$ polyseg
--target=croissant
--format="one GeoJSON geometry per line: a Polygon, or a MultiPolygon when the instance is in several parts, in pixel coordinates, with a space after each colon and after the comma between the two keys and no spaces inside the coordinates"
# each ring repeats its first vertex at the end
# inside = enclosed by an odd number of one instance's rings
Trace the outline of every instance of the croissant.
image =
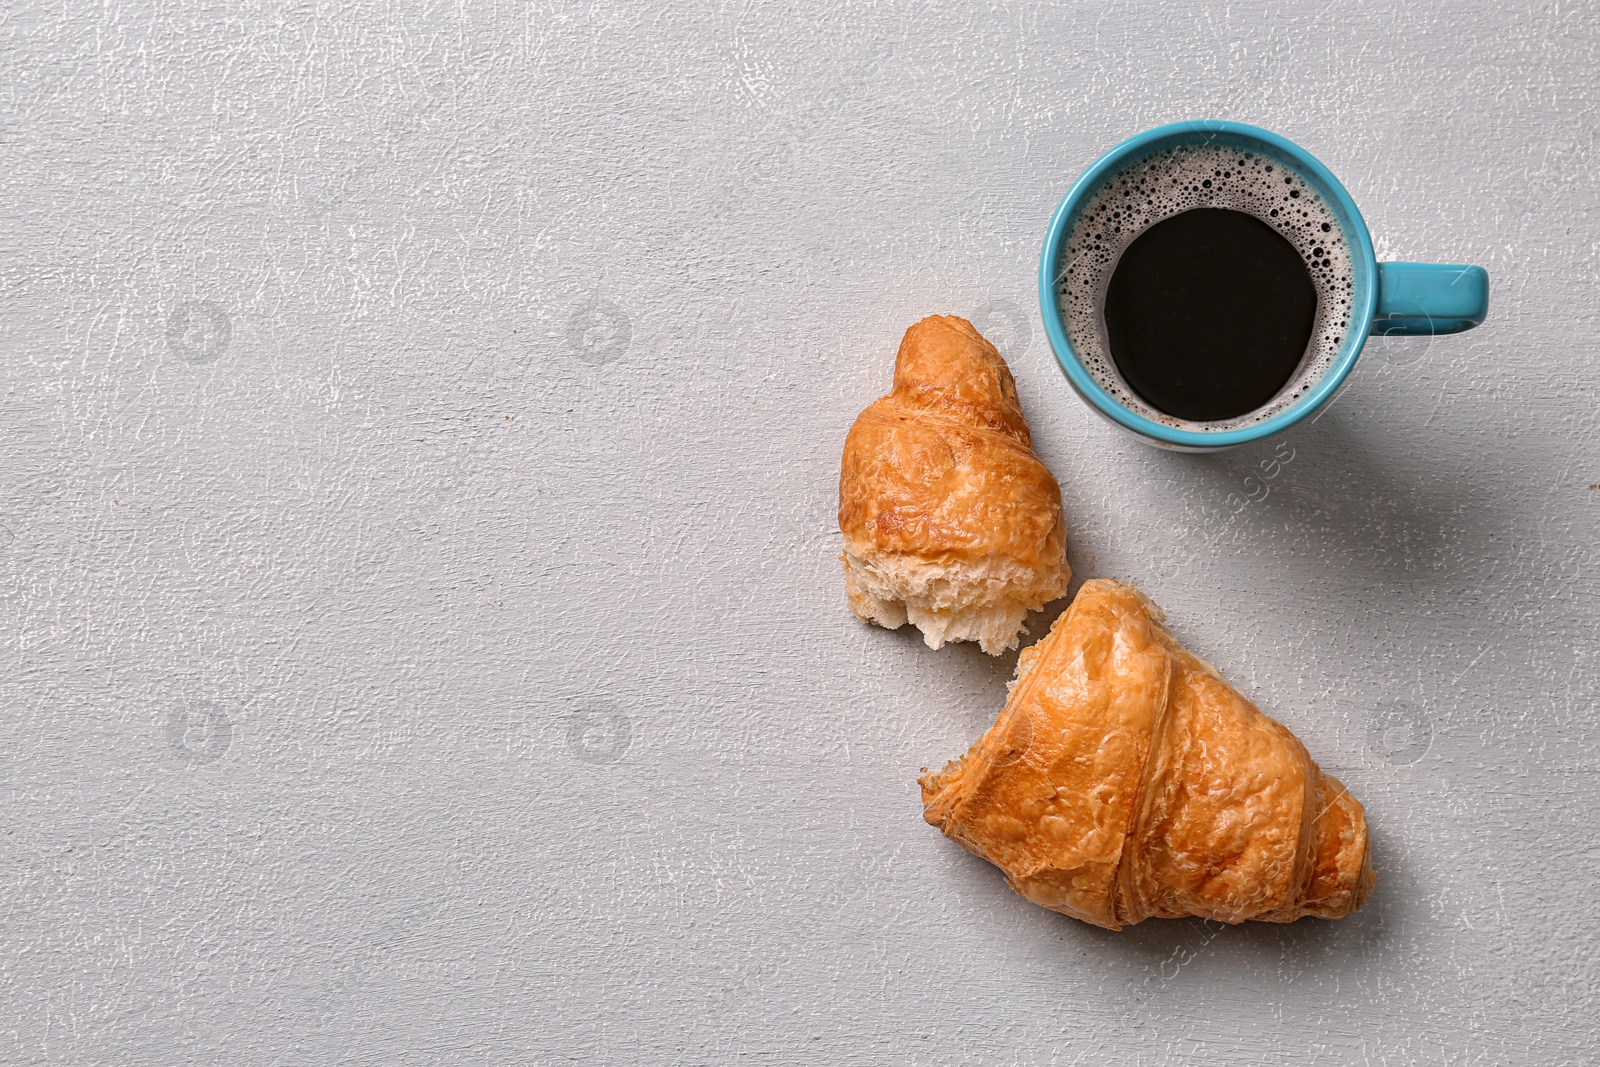
{"type": "Polygon", "coordinates": [[[921,779],[925,819],[963,847],[1003,869],[1013,889],[1030,901],[1113,931],[1151,916],[1289,922],[1306,915],[1337,919],[1358,910],[1375,886],[1363,807],[1333,777],[1322,772],[1291,732],[1262,713],[1164,629],[1160,610],[1133,587],[1108,580],[1090,580],[1044,639],[1022,653],[1007,704],[998,720],[964,757],[921,779]]]}
{"type": "Polygon", "coordinates": [[[1016,646],[1027,613],[1066,593],[1071,572],[1066,561],[1066,539],[1058,483],[1034,453],[1011,373],[996,349],[964,318],[933,315],[908,328],[897,355],[892,391],[863,410],[847,435],[842,461],[839,516],[848,602],[858,618],[892,629],[915,623],[932,649],[949,642],[977,640],[984,651],[996,655],[1016,646]]]}

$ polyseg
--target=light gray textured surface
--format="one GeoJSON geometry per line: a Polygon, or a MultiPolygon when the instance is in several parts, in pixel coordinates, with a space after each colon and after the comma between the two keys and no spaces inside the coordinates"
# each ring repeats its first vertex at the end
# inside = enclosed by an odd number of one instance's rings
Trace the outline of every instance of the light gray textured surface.
{"type": "Polygon", "coordinates": [[[641,1063],[1593,1063],[1597,1056],[1597,670],[1600,20],[1593,5],[1134,4],[673,9],[496,5],[36,4],[0,8],[0,397],[0,694],[3,698],[0,1060],[10,1064],[641,1063]],[[961,752],[998,712],[1013,662],[861,626],[844,610],[834,520],[838,451],[854,414],[885,388],[900,332],[932,312],[972,314],[1010,357],[1041,454],[1063,482],[1076,572],[1136,580],[1166,607],[1179,634],[1286,724],[1367,804],[1380,883],[1368,907],[1347,922],[1225,928],[1156,921],[1113,935],[1036,908],[921,821],[915,774],[961,752]],[[1493,276],[1491,322],[1462,337],[1371,342],[1345,394],[1273,464],[1273,445],[1202,459],[1123,441],[1074,399],[1052,363],[1033,302],[1035,254],[1054,203],[1097,153],[1147,126],[1192,116],[1254,121],[1300,141],[1338,173],[1368,217],[1381,257],[1482,263],[1493,276]]]}

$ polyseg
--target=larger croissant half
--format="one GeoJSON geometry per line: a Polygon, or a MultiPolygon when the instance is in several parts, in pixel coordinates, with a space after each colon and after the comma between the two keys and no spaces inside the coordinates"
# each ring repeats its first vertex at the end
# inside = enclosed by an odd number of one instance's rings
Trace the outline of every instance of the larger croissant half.
{"type": "Polygon", "coordinates": [[[1023,653],[1009,700],[999,719],[964,757],[921,779],[926,819],[968,850],[1002,868],[1014,890],[1029,900],[1102,927],[1117,929],[1149,917],[1197,916],[1232,923],[1250,919],[1287,923],[1303,916],[1340,918],[1359,908],[1375,886],[1363,808],[1335,779],[1321,771],[1290,731],[1261,712],[1164,630],[1161,611],[1130,585],[1092,579],[1044,639],[1023,653]]]}
{"type": "Polygon", "coordinates": [[[1016,645],[1027,613],[1066,593],[1070,577],[1059,486],[1035,453],[1009,368],[994,347],[964,318],[932,315],[908,329],[898,352],[892,391],[863,410],[847,435],[842,460],[839,515],[849,604],[858,617],[892,629],[911,622],[922,630],[928,645],[938,649],[944,642],[977,640],[984,651],[997,655],[1016,645]]]}

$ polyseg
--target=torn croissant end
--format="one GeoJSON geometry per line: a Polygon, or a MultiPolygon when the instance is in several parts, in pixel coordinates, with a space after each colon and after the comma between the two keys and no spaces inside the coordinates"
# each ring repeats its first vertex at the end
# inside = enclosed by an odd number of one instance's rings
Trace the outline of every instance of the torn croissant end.
{"type": "Polygon", "coordinates": [[[1375,887],[1363,807],[1333,777],[1322,772],[1289,730],[1266,716],[1165,631],[1160,610],[1131,585],[1091,579],[1044,639],[1022,653],[1009,700],[995,725],[960,759],[920,779],[926,819],[963,847],[1001,868],[1019,895],[1051,909],[1112,930],[1152,917],[1289,922],[1304,916],[1338,919],[1357,910],[1375,887]]]}
{"type": "Polygon", "coordinates": [[[843,536],[847,599],[857,617],[891,629],[913,622],[933,649],[948,641],[976,641],[993,656],[1016,646],[1027,613],[1064,594],[1070,578],[1059,486],[1035,453],[1009,368],[994,347],[964,318],[932,315],[907,330],[897,356],[892,391],[863,410],[846,437],[841,466],[839,524],[843,536]]]}

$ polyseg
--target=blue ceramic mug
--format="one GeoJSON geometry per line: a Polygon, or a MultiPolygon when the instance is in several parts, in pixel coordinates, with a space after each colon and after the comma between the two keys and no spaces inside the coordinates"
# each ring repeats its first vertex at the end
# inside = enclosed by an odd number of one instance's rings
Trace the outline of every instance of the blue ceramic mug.
{"type": "Polygon", "coordinates": [[[1039,294],[1044,324],[1054,354],[1075,391],[1100,414],[1153,446],[1188,451],[1208,451],[1236,446],[1280,433],[1330,402],[1352,369],[1369,335],[1430,335],[1460,332],[1483,322],[1488,308],[1488,276],[1481,267],[1401,262],[1377,263],[1365,221],[1347,191],[1321,163],[1297,145],[1264,129],[1234,122],[1198,121],[1167,125],[1144,132],[1104,154],[1073,186],[1052,216],[1040,261],[1039,294]],[[1353,291],[1350,325],[1334,358],[1298,400],[1272,415],[1249,425],[1217,430],[1191,429],[1155,421],[1121,403],[1095,380],[1071,345],[1058,299],[1058,284],[1064,251],[1084,208],[1109,181],[1148,156],[1185,145],[1209,145],[1263,156],[1293,173],[1318,193],[1334,214],[1351,253],[1353,291]]]}

